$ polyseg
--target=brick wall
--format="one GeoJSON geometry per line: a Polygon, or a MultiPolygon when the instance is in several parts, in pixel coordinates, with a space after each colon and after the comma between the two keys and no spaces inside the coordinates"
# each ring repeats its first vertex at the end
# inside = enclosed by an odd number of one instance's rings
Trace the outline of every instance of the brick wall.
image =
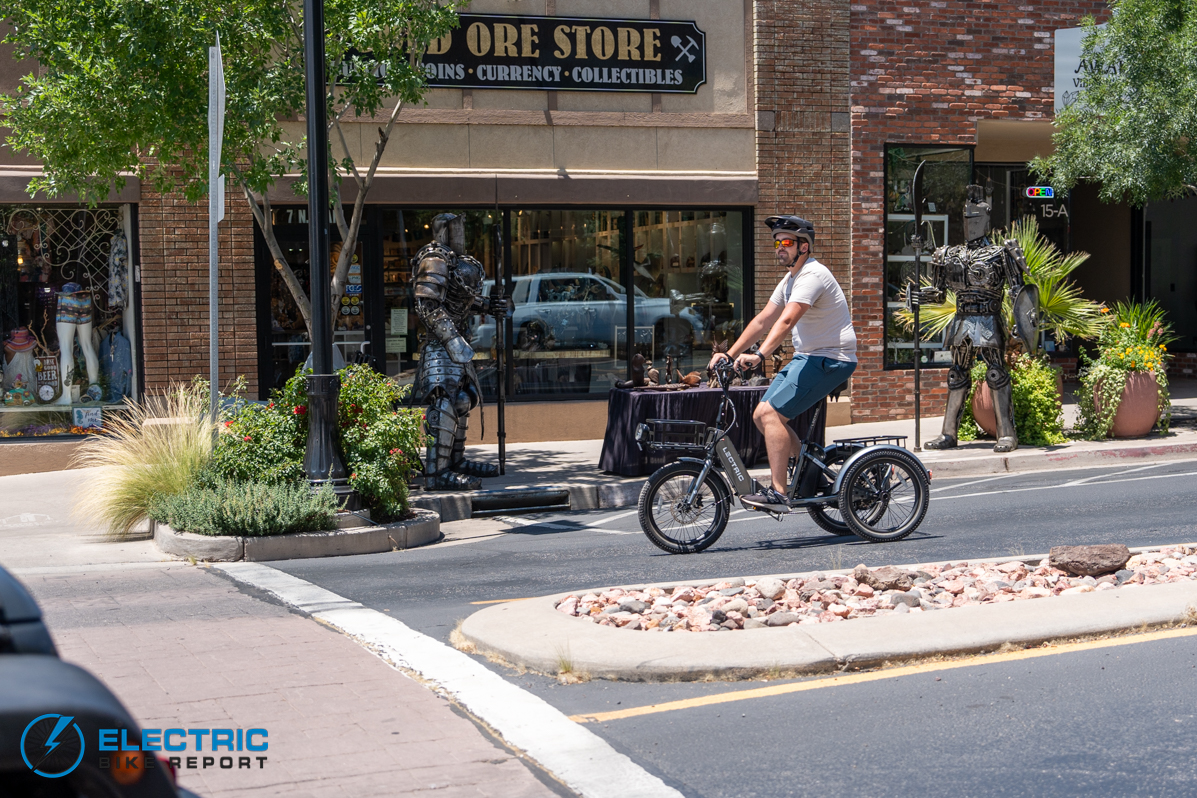
{"type": "Polygon", "coordinates": [[[754,5],[755,93],[757,164],[760,197],[756,209],[756,310],[762,309],[783,273],[777,265],[771,234],[760,222],[771,214],[795,214],[811,220],[816,228],[815,257],[831,269],[848,295],[851,289],[849,91],[849,9],[847,0],[759,0],[754,5]]]}
{"type": "MultiPolygon", "coordinates": [[[[1044,2],[1022,5],[1012,2],[958,2],[920,0],[909,4],[874,2],[850,5],[850,32],[852,177],[851,278],[854,317],[860,344],[860,365],[852,383],[853,420],[859,422],[912,416],[912,373],[883,370],[883,159],[885,143],[932,144],[936,143],[975,144],[977,119],[1050,119],[1053,113],[1054,29],[1076,27],[1081,17],[1091,14],[1100,20],[1109,12],[1105,2],[1044,2]]],[[[923,372],[924,414],[942,413],[946,376],[945,370],[923,372]]]]}
{"type": "MultiPolygon", "coordinates": [[[[191,205],[179,194],[160,194],[143,184],[139,213],[143,345],[146,389],[159,392],[174,383],[190,381],[195,374],[208,375],[209,349],[209,318],[207,201],[191,205]]],[[[257,365],[252,215],[241,194],[229,190],[226,197],[226,216],[220,227],[220,280],[219,303],[221,386],[240,375],[247,377],[250,398],[257,396],[257,365]]]]}

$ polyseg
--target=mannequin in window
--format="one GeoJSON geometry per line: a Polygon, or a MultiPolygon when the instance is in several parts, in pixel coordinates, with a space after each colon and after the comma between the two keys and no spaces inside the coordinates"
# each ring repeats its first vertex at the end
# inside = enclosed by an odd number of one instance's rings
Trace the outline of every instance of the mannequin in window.
{"type": "Polygon", "coordinates": [[[56,327],[60,348],[60,372],[64,390],[57,404],[71,404],[72,399],[69,379],[75,366],[74,353],[76,335],[84,356],[89,384],[86,394],[89,400],[98,401],[101,397],[98,383],[99,373],[99,360],[92,340],[93,322],[93,298],[91,292],[82,288],[78,283],[71,282],[64,285],[62,291],[58,293],[56,327]]]}

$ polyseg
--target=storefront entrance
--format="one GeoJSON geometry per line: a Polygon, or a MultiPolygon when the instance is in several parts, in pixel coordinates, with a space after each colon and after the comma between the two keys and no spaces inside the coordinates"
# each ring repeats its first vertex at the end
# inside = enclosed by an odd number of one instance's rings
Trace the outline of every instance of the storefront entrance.
{"type": "MultiPolygon", "coordinates": [[[[490,292],[499,262],[497,230],[503,229],[505,287],[517,307],[506,328],[507,394],[511,399],[602,398],[616,381],[628,378],[630,355],[641,354],[663,372],[668,357],[681,374],[704,370],[715,342],[734,340],[750,315],[751,280],[750,209],[709,210],[452,209],[466,217],[466,251],[484,265],[490,292]]],[[[419,336],[412,289],[411,258],[431,240],[431,218],[445,210],[373,206],[367,209],[348,292],[338,310],[333,343],[344,361],[362,361],[406,384],[412,381],[418,361],[419,336]]],[[[295,302],[272,264],[263,242],[259,241],[257,260],[260,385],[262,398],[293,375],[309,356],[310,342],[295,302]]],[[[306,209],[281,207],[275,211],[275,234],[306,291],[309,283],[306,209]]],[[[497,337],[493,319],[476,316],[470,333],[480,380],[488,399],[496,394],[497,337]]],[[[340,244],[333,243],[334,264],[340,244]]]]}

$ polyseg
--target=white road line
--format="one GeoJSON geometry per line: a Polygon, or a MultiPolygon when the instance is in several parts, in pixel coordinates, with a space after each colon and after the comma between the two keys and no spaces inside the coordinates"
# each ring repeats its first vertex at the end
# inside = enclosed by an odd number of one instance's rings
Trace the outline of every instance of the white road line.
{"type": "Polygon", "coordinates": [[[255,563],[228,563],[214,566],[239,581],[271,593],[285,602],[346,633],[397,667],[417,672],[497,732],[514,747],[525,752],[567,786],[586,798],[682,798],[682,794],[651,774],[589,730],[575,722],[543,700],[515,686],[465,654],[408,627],[400,621],[273,568],[255,563]]]}
{"type": "MultiPolygon", "coordinates": [[[[1099,485],[1088,483],[1084,484],[1064,483],[1061,484],[1027,487],[985,492],[938,497],[935,501],[937,502],[982,496],[991,496],[1012,493],[1059,489],[1069,487],[1095,487],[1099,485]]],[[[1129,482],[1180,477],[1188,477],[1197,476],[1197,472],[1186,472],[1185,473],[1154,475],[1144,476],[1112,481],[1098,484],[1117,484],[1129,482]]]]}
{"type": "Polygon", "coordinates": [[[515,526],[523,527],[536,526],[540,526],[552,529],[576,529],[578,525],[571,523],[565,524],[549,521],[541,521],[510,516],[492,516],[493,520],[497,520],[515,526]]]}
{"type": "Polygon", "coordinates": [[[1019,474],[1010,473],[971,481],[958,484],[935,488],[931,490],[932,494],[942,491],[989,482],[1001,479],[1005,479],[1019,476],[1019,474]]]}
{"type": "Polygon", "coordinates": [[[1062,485],[1069,486],[1079,485],[1091,482],[1095,480],[1101,480],[1160,467],[1167,463],[1158,463],[1106,474],[1102,474],[1071,481],[1062,485]]]}
{"type": "Polygon", "coordinates": [[[583,527],[594,528],[603,525],[612,521],[638,514],[638,509],[615,515],[602,519],[583,524],[582,525],[583,527]]]}

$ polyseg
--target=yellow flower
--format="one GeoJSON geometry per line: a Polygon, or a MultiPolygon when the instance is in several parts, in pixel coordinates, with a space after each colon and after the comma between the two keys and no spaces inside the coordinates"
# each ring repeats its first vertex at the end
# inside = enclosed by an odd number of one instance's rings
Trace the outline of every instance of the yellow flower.
{"type": "Polygon", "coordinates": [[[1126,322],[1123,322],[1119,324],[1121,328],[1129,328],[1130,324],[1126,322]]]}
{"type": "Polygon", "coordinates": [[[1166,346],[1162,344],[1158,346],[1161,351],[1166,351],[1166,346]]]}
{"type": "Polygon", "coordinates": [[[1110,312],[1110,308],[1102,306],[1104,307],[1101,307],[1100,312],[1104,314],[1110,312]]]}

